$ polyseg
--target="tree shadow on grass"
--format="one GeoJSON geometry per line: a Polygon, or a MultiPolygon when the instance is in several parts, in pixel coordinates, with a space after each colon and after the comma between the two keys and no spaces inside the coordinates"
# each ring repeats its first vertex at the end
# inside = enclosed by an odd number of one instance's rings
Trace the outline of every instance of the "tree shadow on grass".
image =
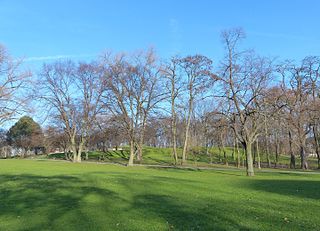
{"type": "Polygon", "coordinates": [[[247,186],[255,190],[266,192],[274,193],[287,196],[293,196],[303,198],[316,199],[320,199],[320,181],[304,180],[254,180],[249,183],[248,184],[247,186]]]}
{"type": "Polygon", "coordinates": [[[230,210],[229,206],[224,205],[221,201],[217,201],[206,204],[192,204],[180,201],[176,198],[168,196],[155,194],[142,194],[134,198],[134,202],[131,209],[140,210],[152,217],[164,220],[167,225],[166,230],[209,230],[207,231],[216,230],[258,230],[252,227],[240,224],[234,217],[230,216],[230,210]]]}
{"type": "MultiPolygon", "coordinates": [[[[269,208],[265,208],[268,202],[264,200],[248,201],[247,197],[238,199],[228,194],[229,192],[219,188],[211,187],[202,181],[183,179],[174,175],[168,176],[151,175],[140,172],[135,173],[118,171],[110,172],[98,171],[84,174],[65,176],[61,175],[49,176],[41,176],[28,174],[10,175],[0,175],[0,230],[151,230],[268,230],[269,225],[273,225],[273,230],[299,230],[297,223],[284,223],[283,218],[273,212],[286,205],[287,201],[277,201],[280,205],[270,205],[269,208]],[[1,226],[9,219],[13,221],[12,225],[1,226]],[[152,221],[161,228],[157,229],[151,225],[152,221]],[[283,224],[289,226],[284,229],[283,224]],[[18,221],[23,217],[24,221],[18,221]],[[110,187],[116,184],[115,188],[110,187]],[[116,226],[119,221],[120,226],[116,226]]],[[[319,182],[313,181],[276,181],[253,179],[246,184],[253,189],[270,192],[274,192],[285,195],[290,195],[295,185],[306,189],[301,196],[315,199],[319,199],[319,194],[313,195],[314,191],[320,187],[319,182]]],[[[310,225],[304,230],[311,230],[310,225]]],[[[245,187],[244,180],[241,187],[245,187]]]]}
{"type": "MultiPolygon", "coordinates": [[[[86,211],[83,211],[84,204],[83,199],[87,196],[91,196],[97,198],[112,198],[112,200],[119,200],[117,194],[109,190],[89,185],[79,177],[69,176],[43,176],[24,174],[19,175],[0,175],[0,217],[2,217],[0,224],[0,230],[58,230],[66,224],[65,230],[81,230],[87,230],[94,224],[94,218],[87,216],[86,211]],[[3,223],[5,216],[9,223],[3,223]],[[67,218],[68,220],[67,224],[65,223],[67,218]]],[[[96,228],[101,228],[97,223],[96,228]]],[[[94,202],[89,206],[95,206],[94,202]]]]}

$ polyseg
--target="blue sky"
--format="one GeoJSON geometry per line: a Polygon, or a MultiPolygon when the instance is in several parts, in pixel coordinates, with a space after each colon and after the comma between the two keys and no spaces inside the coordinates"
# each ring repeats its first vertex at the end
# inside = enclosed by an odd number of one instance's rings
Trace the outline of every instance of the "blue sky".
{"type": "Polygon", "coordinates": [[[245,30],[248,36],[243,46],[253,48],[262,55],[275,56],[299,60],[307,55],[320,55],[320,32],[319,28],[320,16],[320,1],[304,0],[297,1],[293,0],[228,0],[224,1],[202,0],[118,0],[111,1],[105,0],[76,1],[70,0],[40,1],[30,0],[26,1],[10,0],[0,0],[0,43],[4,44],[14,56],[23,56],[30,65],[38,65],[44,61],[49,61],[59,58],[68,57],[74,59],[90,59],[105,50],[122,51],[132,51],[153,46],[161,57],[168,57],[175,53],[186,54],[200,53],[209,56],[217,63],[223,52],[219,36],[222,29],[242,26],[245,30]]]}

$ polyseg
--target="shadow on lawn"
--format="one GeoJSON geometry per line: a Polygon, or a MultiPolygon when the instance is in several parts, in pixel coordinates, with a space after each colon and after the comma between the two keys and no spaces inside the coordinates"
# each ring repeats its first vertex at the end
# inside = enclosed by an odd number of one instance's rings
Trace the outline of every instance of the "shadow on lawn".
{"type": "Polygon", "coordinates": [[[249,182],[248,187],[253,189],[255,190],[273,193],[279,194],[287,196],[292,196],[304,198],[316,199],[320,199],[320,192],[319,190],[320,186],[320,182],[318,181],[306,180],[254,180],[254,181],[249,182]]]}
{"type": "Polygon", "coordinates": [[[167,222],[167,230],[202,230],[206,231],[217,230],[257,230],[256,228],[242,225],[232,216],[230,216],[233,212],[231,208],[220,201],[211,202],[206,204],[204,203],[197,204],[193,203],[182,202],[173,197],[155,194],[144,194],[135,197],[131,208],[141,210],[145,213],[149,214],[149,216],[159,217],[167,222]]]}
{"type": "MultiPolygon", "coordinates": [[[[43,176],[23,174],[17,175],[0,175],[0,230],[144,230],[154,229],[147,221],[161,222],[168,225],[165,230],[260,230],[259,225],[263,224],[266,228],[272,219],[278,226],[283,221],[275,214],[255,209],[264,207],[264,201],[259,201],[259,204],[251,204],[245,207],[231,203],[221,197],[210,196],[206,187],[201,182],[165,176],[147,176],[142,173],[125,173],[121,172],[94,172],[72,176],[57,175],[53,176],[43,176]],[[18,224],[12,229],[1,228],[1,219],[7,217],[20,217],[29,218],[28,229],[18,224]],[[142,226],[118,227],[110,225],[118,223],[126,223],[130,225],[130,219],[142,226]],[[239,208],[241,208],[241,224],[239,220],[239,208]],[[116,189],[110,186],[117,184],[116,189]],[[89,204],[86,198],[90,196],[89,204]]],[[[309,190],[299,192],[298,196],[319,199],[319,182],[255,180],[250,182],[249,186],[256,190],[279,193],[286,195],[297,195],[291,191],[306,188],[309,190]]],[[[238,199],[232,202],[239,203],[238,199]]]]}
{"type": "MultiPolygon", "coordinates": [[[[103,173],[96,172],[88,175],[70,176],[42,176],[26,174],[16,175],[0,175],[0,230],[125,230],[147,230],[153,227],[148,224],[149,220],[159,222],[159,218],[166,220],[167,230],[223,230],[227,227],[241,227],[240,225],[228,218],[228,214],[223,213],[223,204],[217,201],[213,204],[208,204],[204,201],[189,203],[194,200],[179,201],[177,195],[161,195],[161,187],[166,188],[165,184],[191,187],[195,182],[187,180],[158,176],[145,179],[132,178],[120,173],[115,173],[108,176],[108,181],[115,182],[125,189],[128,195],[122,193],[121,197],[115,192],[104,188],[92,186],[92,180],[96,177],[103,177],[103,173]],[[128,222],[128,218],[132,219],[142,226],[137,227],[125,228],[111,226],[112,224],[128,222]],[[4,226],[3,219],[8,216],[14,222],[14,226],[4,226]],[[87,204],[85,198],[89,195],[100,199],[87,204]],[[100,221],[97,214],[103,214],[100,221]],[[136,216],[143,213],[144,217],[136,216]]],[[[177,189],[170,187],[173,192],[177,189]]]]}
{"type": "MultiPolygon", "coordinates": [[[[118,199],[117,194],[109,190],[87,185],[88,184],[80,178],[72,176],[43,176],[22,174],[20,175],[0,175],[0,216],[15,218],[17,223],[14,227],[2,229],[1,226],[3,225],[0,220],[0,230],[51,230],[61,218],[70,216],[70,223],[76,225],[74,230],[79,230],[76,226],[81,227],[81,230],[87,230],[92,223],[89,217],[85,215],[81,209],[83,205],[83,198],[88,195],[93,195],[98,197],[118,199]],[[26,220],[19,224],[20,219],[26,220]]],[[[72,228],[72,225],[67,226],[72,228]]],[[[98,229],[102,227],[97,226],[98,229]]]]}

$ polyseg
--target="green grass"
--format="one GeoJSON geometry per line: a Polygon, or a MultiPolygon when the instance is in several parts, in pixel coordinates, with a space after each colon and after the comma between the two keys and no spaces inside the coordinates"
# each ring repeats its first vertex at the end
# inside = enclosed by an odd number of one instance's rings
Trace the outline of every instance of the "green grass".
{"type": "Polygon", "coordinates": [[[128,167],[88,163],[79,164],[42,160],[10,160],[0,160],[0,230],[134,230],[285,230],[319,230],[320,219],[318,215],[320,207],[320,174],[274,172],[266,173],[260,172],[253,178],[246,177],[243,171],[232,170],[218,171],[208,170],[204,171],[192,170],[137,167],[128,167]]]}

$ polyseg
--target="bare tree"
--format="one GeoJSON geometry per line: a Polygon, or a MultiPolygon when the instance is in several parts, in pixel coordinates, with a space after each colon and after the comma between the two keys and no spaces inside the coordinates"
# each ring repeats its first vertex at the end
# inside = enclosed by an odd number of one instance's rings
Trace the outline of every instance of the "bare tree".
{"type": "Polygon", "coordinates": [[[311,111],[310,115],[312,122],[311,121],[312,129],[312,133],[314,142],[314,146],[318,161],[318,169],[320,169],[320,161],[319,132],[320,118],[319,113],[320,99],[319,97],[320,93],[319,89],[320,73],[320,57],[314,56],[309,56],[305,58],[304,58],[302,62],[303,67],[304,67],[306,74],[306,78],[308,79],[310,86],[311,93],[310,91],[312,103],[311,101],[311,111]]]}
{"type": "Polygon", "coordinates": [[[150,116],[154,113],[158,113],[157,111],[159,103],[163,101],[167,97],[167,93],[161,83],[162,77],[161,66],[158,62],[154,51],[151,49],[146,52],[139,53],[133,57],[133,64],[135,68],[135,77],[138,81],[139,85],[138,85],[134,95],[138,106],[138,116],[137,120],[138,124],[138,140],[137,144],[138,148],[137,159],[139,162],[142,161],[144,140],[146,127],[150,116]]]}
{"type": "Polygon", "coordinates": [[[209,58],[201,55],[195,55],[193,56],[188,56],[179,60],[179,64],[183,69],[184,73],[186,77],[186,87],[187,91],[186,96],[188,99],[186,117],[186,123],[185,136],[182,155],[182,164],[185,164],[187,159],[187,155],[189,138],[190,126],[194,108],[194,104],[196,100],[199,100],[199,96],[204,97],[207,90],[209,86],[213,83],[212,62],[209,58]]]}
{"type": "Polygon", "coordinates": [[[0,125],[10,120],[14,119],[16,115],[26,110],[25,106],[28,101],[28,98],[26,94],[29,89],[31,85],[28,84],[31,76],[31,72],[21,70],[22,61],[12,58],[8,53],[5,47],[0,44],[0,125]]]}
{"type": "MultiPolygon", "coordinates": [[[[313,113],[315,100],[313,100],[312,93],[312,83],[308,77],[310,73],[310,69],[307,67],[303,61],[301,65],[297,65],[292,62],[287,61],[283,64],[279,66],[278,71],[281,75],[283,79],[282,84],[283,96],[286,102],[287,114],[287,121],[292,132],[296,134],[296,142],[299,148],[302,169],[308,169],[308,165],[306,149],[306,141],[308,136],[312,130],[312,125],[314,122],[313,115],[314,117],[315,113],[313,113]]],[[[292,133],[291,134],[291,138],[292,138],[292,133]]]]}
{"type": "Polygon", "coordinates": [[[229,119],[232,121],[231,126],[239,140],[242,144],[246,154],[246,158],[247,176],[254,176],[252,152],[252,144],[257,138],[261,130],[261,117],[263,114],[261,110],[263,102],[263,90],[267,87],[272,71],[271,63],[268,59],[260,57],[251,52],[242,52],[238,51],[239,42],[245,37],[242,29],[233,29],[222,32],[222,39],[226,49],[226,56],[222,66],[221,80],[224,97],[229,101],[230,105],[229,119]]]}
{"type": "Polygon", "coordinates": [[[142,152],[144,141],[144,135],[146,127],[150,114],[153,113],[157,106],[163,99],[165,94],[161,89],[159,80],[160,78],[160,67],[157,62],[153,49],[130,57],[123,55],[118,55],[114,57],[111,55],[105,55],[102,61],[105,69],[105,81],[106,93],[104,96],[104,102],[107,109],[115,116],[121,119],[122,124],[126,131],[130,147],[130,153],[128,165],[133,165],[134,158],[137,150],[137,157],[138,161],[142,161],[142,152]]]}
{"type": "Polygon", "coordinates": [[[163,72],[166,79],[167,77],[167,87],[170,93],[170,97],[171,117],[171,132],[173,159],[174,157],[174,164],[177,165],[178,163],[177,142],[177,114],[176,109],[178,97],[180,96],[181,92],[182,84],[179,61],[179,58],[175,57],[174,57],[172,58],[171,58],[168,64],[164,67],[163,72]]]}
{"type": "Polygon", "coordinates": [[[74,97],[76,94],[76,87],[74,83],[75,75],[75,65],[70,61],[65,62],[58,62],[51,64],[45,64],[42,69],[38,86],[40,87],[41,92],[40,96],[43,101],[46,108],[50,107],[49,112],[52,112],[51,116],[53,116],[56,120],[60,122],[63,127],[64,131],[68,138],[68,142],[70,146],[73,153],[73,162],[79,162],[77,146],[77,124],[76,103],[74,97]]]}
{"type": "MultiPolygon", "coordinates": [[[[97,122],[97,117],[102,111],[101,97],[104,92],[104,87],[102,83],[102,70],[97,64],[93,63],[89,64],[81,63],[78,67],[76,74],[77,84],[77,88],[81,94],[78,99],[78,117],[79,115],[78,124],[79,128],[77,129],[80,131],[79,136],[78,161],[81,161],[81,154],[83,150],[87,144],[90,140],[94,126],[97,122]]],[[[86,150],[86,159],[88,159],[88,150],[86,150]]]]}
{"type": "Polygon", "coordinates": [[[85,145],[89,138],[90,134],[90,130],[101,108],[99,105],[102,92],[100,72],[96,64],[82,64],[76,65],[70,61],[66,61],[64,62],[58,62],[51,64],[44,65],[40,77],[39,85],[41,93],[40,96],[46,107],[50,106],[50,110],[55,118],[57,120],[61,123],[68,138],[73,155],[73,162],[81,162],[81,155],[85,145]]]}

